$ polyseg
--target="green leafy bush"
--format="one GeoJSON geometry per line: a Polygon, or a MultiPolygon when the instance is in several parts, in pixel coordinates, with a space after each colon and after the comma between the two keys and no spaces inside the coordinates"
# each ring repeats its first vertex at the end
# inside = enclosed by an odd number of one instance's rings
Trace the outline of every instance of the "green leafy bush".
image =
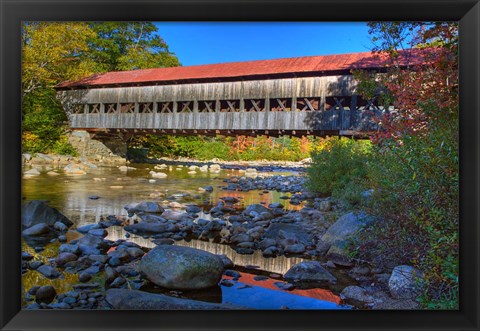
{"type": "Polygon", "coordinates": [[[360,200],[360,193],[367,188],[368,168],[372,147],[370,142],[365,140],[357,140],[345,138],[337,138],[326,138],[322,147],[319,151],[312,153],[312,164],[308,171],[308,180],[307,185],[309,189],[322,195],[327,196],[333,195],[338,198],[345,199],[351,204],[357,204],[360,200]]]}
{"type": "MultiPolygon", "coordinates": [[[[458,226],[459,200],[457,135],[453,132],[439,127],[426,136],[405,137],[402,142],[382,147],[370,169],[375,189],[373,212],[383,217],[394,234],[404,231],[405,235],[395,236],[394,241],[399,250],[404,252],[404,262],[412,263],[424,271],[426,279],[430,286],[426,295],[430,301],[427,305],[449,306],[451,299],[456,297],[458,289],[458,226]]],[[[393,240],[378,231],[376,233],[378,240],[393,240]]]]}

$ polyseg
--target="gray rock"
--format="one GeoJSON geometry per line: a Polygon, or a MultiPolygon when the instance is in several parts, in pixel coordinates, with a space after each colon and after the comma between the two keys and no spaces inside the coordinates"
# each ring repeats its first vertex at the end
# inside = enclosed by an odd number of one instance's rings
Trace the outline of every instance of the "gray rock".
{"type": "Polygon", "coordinates": [[[178,231],[178,228],[173,224],[169,223],[147,222],[141,222],[135,224],[129,225],[124,227],[125,231],[140,234],[159,234],[167,232],[171,232],[178,231]]]}
{"type": "Polygon", "coordinates": [[[241,274],[238,272],[234,270],[225,270],[224,275],[232,277],[237,279],[241,277],[241,274]]]}
{"type": "Polygon", "coordinates": [[[116,309],[139,310],[154,310],[177,309],[240,309],[241,307],[234,306],[227,304],[218,304],[177,298],[160,294],[154,294],[137,290],[117,289],[110,289],[106,291],[106,301],[116,309]]]}
{"type": "Polygon", "coordinates": [[[294,289],[296,287],[292,284],[283,282],[274,282],[274,285],[278,288],[282,290],[290,291],[294,289]]]}
{"type": "Polygon", "coordinates": [[[154,248],[143,257],[140,263],[140,272],[146,276],[152,282],[160,286],[172,289],[196,289],[207,288],[215,285],[220,281],[224,266],[221,260],[215,255],[208,252],[192,248],[178,246],[162,245],[154,248]]]}
{"type": "Polygon", "coordinates": [[[95,265],[93,265],[82,271],[82,274],[86,274],[93,275],[97,274],[101,271],[99,266],[95,265]]]}
{"type": "Polygon", "coordinates": [[[79,274],[78,279],[80,282],[85,283],[91,280],[92,279],[92,275],[88,273],[83,272],[79,274]]]}
{"type": "Polygon", "coordinates": [[[276,244],[276,240],[268,238],[264,238],[259,244],[259,248],[263,250],[264,250],[269,247],[277,245],[276,244]]]}
{"type": "Polygon", "coordinates": [[[220,231],[223,229],[224,225],[225,224],[223,224],[217,220],[211,220],[213,221],[208,222],[206,226],[202,229],[205,231],[220,231]]]}
{"type": "Polygon", "coordinates": [[[49,206],[45,203],[41,201],[37,200],[32,200],[22,205],[22,227],[27,228],[40,223],[45,223],[50,226],[52,226],[57,222],[61,222],[69,227],[73,225],[73,223],[56,209],[49,206]]]}
{"type": "Polygon", "coordinates": [[[320,262],[316,261],[306,261],[298,264],[289,269],[284,276],[285,279],[291,283],[297,284],[298,283],[326,283],[324,282],[332,283],[336,283],[336,278],[325,269],[321,266],[320,262]]]}
{"type": "Polygon", "coordinates": [[[304,244],[306,246],[311,245],[313,240],[313,235],[307,231],[306,231],[304,227],[299,225],[294,224],[278,223],[272,223],[266,230],[264,236],[265,238],[277,240],[280,239],[294,239],[296,242],[304,244]]]}
{"type": "Polygon", "coordinates": [[[64,223],[60,222],[55,222],[54,226],[53,224],[54,229],[60,232],[65,232],[69,229],[68,228],[64,223]]]}
{"type": "Polygon", "coordinates": [[[107,262],[110,257],[108,255],[104,255],[100,254],[98,255],[92,255],[88,256],[89,259],[93,261],[103,263],[103,264],[107,262]]]}
{"type": "Polygon", "coordinates": [[[79,246],[75,244],[63,244],[59,247],[59,251],[62,252],[67,252],[75,254],[79,254],[81,251],[79,246]]]}
{"type": "Polygon", "coordinates": [[[247,242],[251,240],[251,237],[245,233],[239,233],[239,234],[232,236],[230,240],[232,242],[230,243],[237,244],[243,242],[247,242]]]}
{"type": "Polygon", "coordinates": [[[358,301],[364,303],[371,303],[375,300],[374,299],[371,295],[368,294],[366,290],[358,286],[349,286],[345,288],[344,288],[340,294],[340,296],[344,299],[348,299],[358,301]]]}
{"type": "Polygon", "coordinates": [[[141,213],[153,213],[160,214],[164,212],[164,208],[157,203],[158,202],[150,201],[144,201],[133,206],[129,205],[128,205],[124,207],[128,212],[141,213]]]}
{"type": "Polygon", "coordinates": [[[125,278],[121,277],[117,277],[111,282],[110,287],[113,288],[118,288],[124,285],[126,282],[125,278]]]}
{"type": "Polygon", "coordinates": [[[98,255],[104,253],[109,247],[108,243],[104,241],[101,237],[95,236],[88,234],[86,234],[86,235],[79,239],[76,243],[79,247],[83,255],[98,255]]]}
{"type": "Polygon", "coordinates": [[[44,264],[43,262],[39,261],[31,261],[29,264],[29,268],[33,270],[35,270],[39,267],[44,264]]]}
{"type": "Polygon", "coordinates": [[[405,265],[401,265],[394,268],[388,282],[389,289],[391,294],[394,298],[401,299],[413,299],[417,297],[420,293],[425,283],[422,272],[421,271],[410,266],[405,265]]]}
{"type": "Polygon", "coordinates": [[[38,223],[22,231],[22,236],[47,236],[51,234],[52,232],[51,228],[45,223],[38,223]]]}
{"type": "Polygon", "coordinates": [[[54,267],[46,265],[43,265],[39,267],[35,270],[45,276],[46,278],[53,279],[57,278],[61,275],[60,274],[54,267]]]}
{"type": "Polygon", "coordinates": [[[186,212],[189,213],[195,213],[193,214],[200,213],[202,210],[202,208],[198,207],[200,206],[192,205],[188,205],[186,208],[186,212]]]}
{"type": "Polygon", "coordinates": [[[352,260],[348,255],[346,249],[347,245],[346,241],[335,241],[330,247],[328,251],[325,256],[328,259],[335,263],[337,265],[345,266],[347,267],[352,266],[352,260]]]}
{"type": "Polygon", "coordinates": [[[167,222],[167,220],[159,215],[155,214],[139,214],[141,215],[136,215],[144,222],[151,222],[155,223],[155,222],[159,223],[163,223],[167,222]]]}
{"type": "Polygon", "coordinates": [[[351,212],[345,215],[344,215],[337,220],[326,232],[320,239],[325,243],[331,245],[337,241],[343,241],[351,237],[364,227],[374,221],[374,218],[363,213],[351,212]]]}
{"type": "Polygon", "coordinates": [[[172,239],[168,238],[162,238],[158,239],[152,240],[153,243],[157,245],[172,245],[176,242],[172,239]]]}
{"type": "Polygon", "coordinates": [[[292,244],[294,245],[289,245],[284,248],[285,253],[294,254],[300,254],[305,252],[305,246],[302,244],[292,244]]]}
{"type": "Polygon", "coordinates": [[[47,304],[53,301],[57,293],[56,294],[55,288],[49,285],[45,286],[41,286],[36,292],[35,299],[37,303],[45,303],[47,304]]]}
{"type": "Polygon", "coordinates": [[[107,283],[109,283],[113,281],[118,275],[118,272],[114,269],[108,266],[106,267],[105,268],[105,279],[107,283]]]}
{"type": "Polygon", "coordinates": [[[128,247],[126,251],[130,257],[134,259],[140,257],[144,255],[145,253],[142,249],[135,247],[128,247]]]}
{"type": "Polygon", "coordinates": [[[89,232],[90,230],[99,229],[102,227],[99,224],[95,223],[92,224],[88,224],[77,228],[76,230],[81,233],[85,234],[89,232]]]}
{"type": "Polygon", "coordinates": [[[69,252],[63,252],[59,254],[55,260],[56,265],[58,266],[62,266],[69,262],[74,261],[76,261],[78,257],[74,254],[69,252]]]}
{"type": "Polygon", "coordinates": [[[278,208],[282,208],[283,210],[284,206],[284,205],[278,202],[274,203],[269,204],[269,206],[268,207],[272,209],[278,208]]]}
{"type": "Polygon", "coordinates": [[[274,246],[270,246],[263,250],[262,255],[265,257],[273,257],[279,254],[279,250],[278,248],[274,246]]]}
{"type": "Polygon", "coordinates": [[[104,238],[108,235],[108,232],[104,229],[93,229],[88,231],[88,234],[104,238]]]}
{"type": "Polygon", "coordinates": [[[231,287],[235,285],[235,282],[231,280],[226,279],[222,279],[219,284],[219,285],[227,287],[231,287]]]}
{"type": "Polygon", "coordinates": [[[243,213],[244,214],[253,217],[257,216],[263,213],[266,213],[272,216],[273,216],[270,209],[267,208],[260,204],[253,204],[248,206],[247,206],[243,213]]]}
{"type": "Polygon", "coordinates": [[[167,210],[165,210],[160,216],[168,220],[179,221],[180,221],[185,217],[189,217],[191,216],[187,213],[186,212],[169,209],[167,210]]]}
{"type": "Polygon", "coordinates": [[[236,247],[246,249],[253,249],[255,246],[253,242],[241,242],[236,245],[236,247]]]}

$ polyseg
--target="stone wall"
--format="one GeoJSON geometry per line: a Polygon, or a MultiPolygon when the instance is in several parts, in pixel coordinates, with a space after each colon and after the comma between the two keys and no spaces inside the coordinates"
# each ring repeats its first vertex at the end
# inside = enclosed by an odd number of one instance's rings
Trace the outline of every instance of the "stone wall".
{"type": "Polygon", "coordinates": [[[92,139],[87,131],[75,130],[69,136],[69,142],[77,152],[79,156],[95,160],[101,161],[124,162],[127,152],[127,144],[118,137],[112,135],[111,137],[102,137],[102,141],[96,139],[92,139]]]}

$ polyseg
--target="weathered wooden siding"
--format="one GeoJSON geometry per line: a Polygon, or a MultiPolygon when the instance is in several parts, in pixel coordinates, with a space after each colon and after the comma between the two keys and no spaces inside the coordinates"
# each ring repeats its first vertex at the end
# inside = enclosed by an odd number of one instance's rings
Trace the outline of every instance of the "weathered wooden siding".
{"type": "Polygon", "coordinates": [[[351,123],[350,110],[335,110],[326,112],[246,112],[224,113],[187,113],[157,114],[75,114],[71,115],[71,128],[125,129],[167,129],[190,130],[292,130],[306,131],[333,130],[344,130],[369,131],[377,129],[371,122],[371,111],[358,111],[354,116],[356,123],[351,123]]]}
{"type": "Polygon", "coordinates": [[[355,89],[356,83],[351,75],[338,76],[306,77],[246,81],[149,86],[86,89],[62,91],[58,94],[70,119],[72,128],[123,129],[211,130],[253,130],[291,131],[348,130],[372,130],[371,117],[372,112],[379,112],[370,103],[367,107],[357,104],[355,89]]]}
{"type": "Polygon", "coordinates": [[[75,101],[79,103],[94,103],[98,102],[107,103],[130,102],[173,101],[214,100],[279,98],[289,98],[293,96],[302,97],[318,97],[328,95],[352,95],[355,87],[355,82],[352,76],[324,76],[322,77],[305,77],[299,78],[260,80],[229,82],[186,84],[136,87],[102,88],[79,90],[68,90],[59,92],[60,97],[65,100],[75,101]]]}

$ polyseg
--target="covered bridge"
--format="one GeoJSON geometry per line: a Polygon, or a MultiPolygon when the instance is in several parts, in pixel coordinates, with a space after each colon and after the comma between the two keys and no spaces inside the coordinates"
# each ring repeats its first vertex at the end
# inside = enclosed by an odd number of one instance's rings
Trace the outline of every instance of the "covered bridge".
{"type": "MultiPolygon", "coordinates": [[[[389,64],[386,57],[367,52],[360,53],[240,62],[103,73],[72,82],[64,82],[56,87],[73,129],[80,129],[92,132],[121,132],[131,134],[188,134],[259,135],[264,134],[273,136],[284,135],[365,135],[377,128],[370,118],[375,114],[389,111],[389,107],[377,104],[376,100],[363,100],[355,91],[356,83],[352,75],[353,69],[382,70],[389,64]]],[[[409,50],[400,53],[399,62],[402,66],[421,62],[420,50],[409,50]]]]}

